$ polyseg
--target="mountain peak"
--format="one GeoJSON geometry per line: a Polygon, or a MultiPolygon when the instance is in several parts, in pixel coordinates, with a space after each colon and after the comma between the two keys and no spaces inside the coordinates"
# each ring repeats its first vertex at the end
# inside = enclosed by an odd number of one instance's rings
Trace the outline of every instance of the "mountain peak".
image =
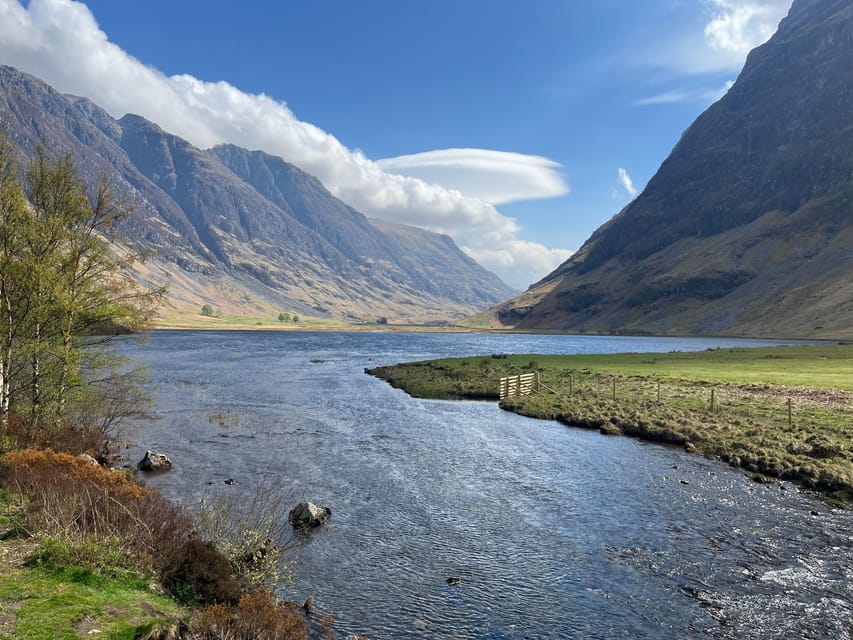
{"type": "Polygon", "coordinates": [[[575,255],[517,300],[495,310],[504,323],[525,328],[556,328],[583,331],[838,337],[853,334],[853,208],[853,17],[853,7],[848,0],[796,0],[789,15],[769,41],[751,52],[738,79],[726,95],[708,108],[687,130],[640,195],[590,237],[575,255]]]}
{"type": "Polygon", "coordinates": [[[276,316],[282,311],[355,320],[372,320],[383,315],[393,322],[436,322],[461,318],[511,295],[512,290],[441,237],[422,230],[416,237],[396,229],[380,230],[360,213],[334,197],[318,180],[278,157],[225,144],[203,151],[138,114],[126,114],[117,121],[87,98],[61,95],[40,80],[9,67],[0,67],[0,120],[12,135],[25,157],[32,157],[39,143],[54,153],[72,153],[85,180],[94,186],[106,172],[118,193],[125,193],[139,206],[121,230],[126,243],[152,254],[139,275],[149,281],[169,282],[170,306],[184,313],[197,313],[203,304],[211,303],[227,314],[276,316]]]}

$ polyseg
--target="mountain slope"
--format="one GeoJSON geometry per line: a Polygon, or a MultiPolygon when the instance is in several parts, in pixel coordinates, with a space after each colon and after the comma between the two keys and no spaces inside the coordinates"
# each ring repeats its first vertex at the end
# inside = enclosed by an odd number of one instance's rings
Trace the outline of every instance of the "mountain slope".
{"type": "Polygon", "coordinates": [[[569,329],[578,331],[836,337],[853,337],[853,64],[853,7],[848,0],[796,0],[771,41],[751,52],[737,82],[723,98],[706,110],[685,133],[643,192],[617,215],[600,227],[568,261],[516,299],[493,310],[489,315],[502,324],[525,328],[569,329]]]}
{"type": "Polygon", "coordinates": [[[229,146],[203,151],[139,116],[127,115],[117,121],[87,99],[61,95],[40,80],[9,67],[0,67],[0,125],[17,144],[25,159],[32,157],[38,144],[44,144],[51,153],[72,153],[86,181],[93,185],[106,173],[117,192],[125,194],[138,208],[121,230],[125,244],[150,251],[153,256],[141,269],[140,277],[169,283],[171,309],[188,313],[197,312],[202,303],[211,303],[225,313],[244,315],[276,314],[282,310],[356,320],[371,320],[383,315],[400,322],[430,322],[457,318],[509,297],[512,290],[466,256],[448,239],[424,231],[421,238],[408,241],[397,233],[385,235],[358,212],[333,197],[318,180],[278,158],[229,146]],[[409,256],[423,254],[424,246],[442,247],[434,259],[414,263],[409,256]]]}

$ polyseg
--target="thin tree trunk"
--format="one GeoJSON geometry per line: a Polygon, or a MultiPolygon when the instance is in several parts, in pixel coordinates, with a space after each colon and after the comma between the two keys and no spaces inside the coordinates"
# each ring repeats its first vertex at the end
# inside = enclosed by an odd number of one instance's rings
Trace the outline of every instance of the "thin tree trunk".
{"type": "Polygon", "coordinates": [[[8,292],[4,286],[2,299],[4,304],[4,311],[6,327],[6,331],[3,337],[3,348],[0,357],[0,426],[5,434],[8,425],[10,406],[12,361],[14,338],[14,318],[8,292]]]}
{"type": "Polygon", "coordinates": [[[40,410],[41,399],[40,386],[40,355],[41,325],[40,321],[36,321],[34,333],[34,352],[32,358],[32,383],[31,390],[32,398],[31,406],[32,424],[34,428],[37,424],[40,410]]]}

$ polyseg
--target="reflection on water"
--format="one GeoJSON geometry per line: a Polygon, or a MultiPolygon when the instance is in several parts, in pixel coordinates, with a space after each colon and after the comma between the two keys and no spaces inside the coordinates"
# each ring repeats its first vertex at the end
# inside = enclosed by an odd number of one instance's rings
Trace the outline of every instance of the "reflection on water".
{"type": "Polygon", "coordinates": [[[832,510],[788,484],[757,485],[729,467],[676,449],[531,420],[499,410],[495,403],[416,400],[363,373],[364,367],[440,356],[500,353],[561,353],[706,349],[738,342],[726,340],[495,335],[157,332],[146,346],[125,342],[121,348],[151,369],[159,419],[133,427],[133,461],[148,447],[165,451],[175,463],[173,471],[150,480],[168,494],[190,503],[212,486],[248,496],[261,481],[284,487],[294,501],[304,498],[332,507],[330,528],[307,537],[296,552],[296,584],[284,594],[299,601],[312,594],[316,603],[335,613],[338,629],[382,638],[850,638],[853,615],[852,514],[832,510]]]}

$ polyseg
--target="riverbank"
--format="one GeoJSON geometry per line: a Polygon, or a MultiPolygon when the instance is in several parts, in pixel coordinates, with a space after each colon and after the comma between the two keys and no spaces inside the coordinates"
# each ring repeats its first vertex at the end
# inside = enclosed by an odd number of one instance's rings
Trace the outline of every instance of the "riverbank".
{"type": "MultiPolygon", "coordinates": [[[[282,566],[277,524],[264,528],[264,523],[280,514],[241,514],[239,520],[224,504],[209,513],[192,513],[153,490],[140,486],[125,471],[102,468],[92,457],[42,450],[11,450],[0,456],[0,639],[15,638],[35,640],[94,636],[118,639],[268,637],[309,638],[310,612],[291,602],[281,601],[275,594],[282,566]]],[[[323,628],[332,637],[331,618],[323,628]]]]}
{"type": "Polygon", "coordinates": [[[498,399],[498,384],[501,377],[538,372],[545,393],[500,401],[502,408],[527,416],[558,421],[566,425],[597,429],[606,434],[624,434],[652,441],[678,445],[746,470],[758,481],[791,480],[819,493],[833,504],[853,507],[853,344],[831,344],[747,349],[723,349],[693,352],[558,356],[500,354],[428,361],[365,370],[416,397],[444,399],[498,399]]]}

